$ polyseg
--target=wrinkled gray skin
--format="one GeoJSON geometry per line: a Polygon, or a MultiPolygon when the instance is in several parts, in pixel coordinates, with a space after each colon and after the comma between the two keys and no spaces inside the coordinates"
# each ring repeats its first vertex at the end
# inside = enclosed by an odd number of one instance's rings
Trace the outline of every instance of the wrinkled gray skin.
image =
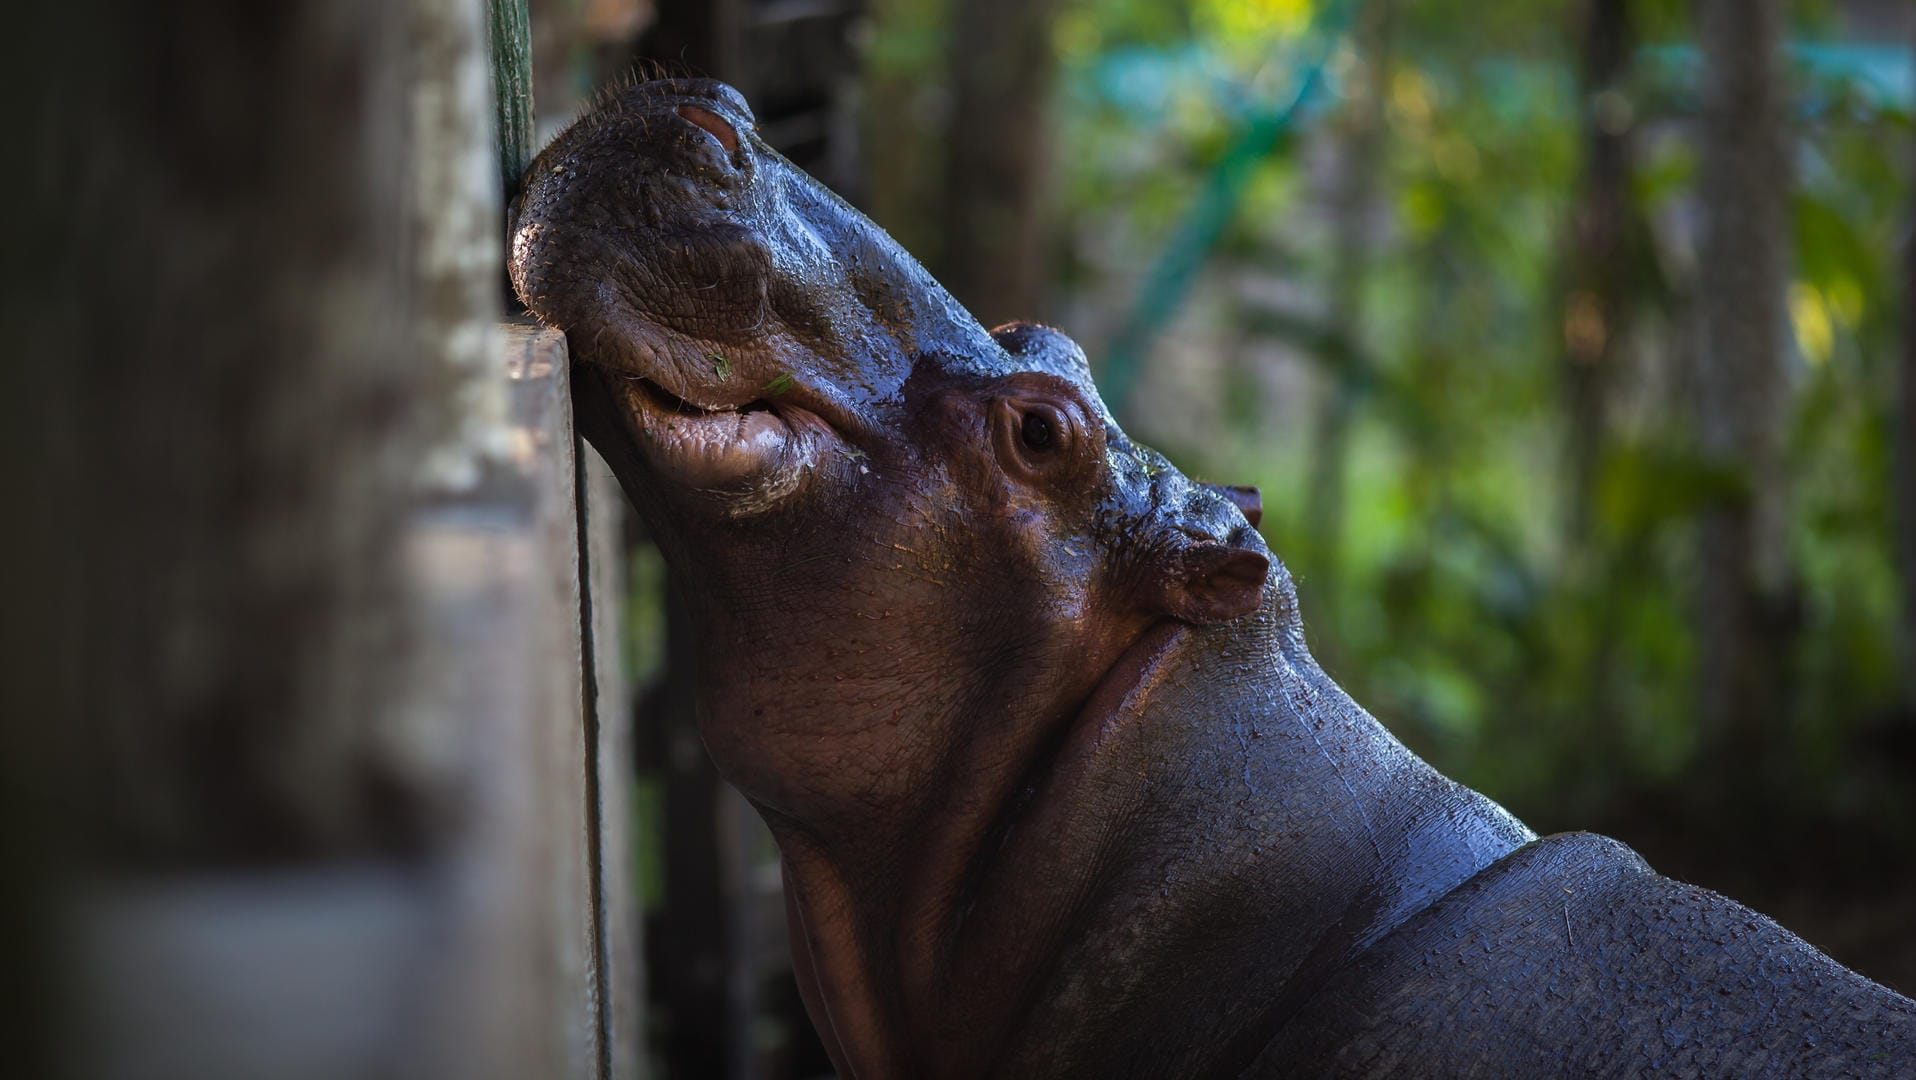
{"type": "Polygon", "coordinates": [[[1121,433],[1098,397],[1081,351],[1055,330],[1019,325],[987,333],[881,231],[764,146],[739,95],[716,82],[649,83],[620,91],[538,157],[513,215],[512,273],[530,310],[570,335],[580,420],[652,527],[697,613],[702,732],[718,766],[756,805],[780,842],[798,972],[807,1007],[843,1077],[1912,1076],[1916,1004],[1839,966],[1769,920],[1715,894],[1660,877],[1620,843],[1584,833],[1538,838],[1494,803],[1432,771],[1338,689],[1307,653],[1290,578],[1253,530],[1254,495],[1195,483],[1121,433]]]}

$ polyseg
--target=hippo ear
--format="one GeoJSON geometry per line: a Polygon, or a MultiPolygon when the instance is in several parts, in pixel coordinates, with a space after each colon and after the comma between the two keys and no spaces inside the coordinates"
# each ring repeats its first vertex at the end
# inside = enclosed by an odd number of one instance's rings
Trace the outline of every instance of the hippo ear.
{"type": "Polygon", "coordinates": [[[1204,539],[1184,545],[1168,555],[1159,590],[1163,612],[1184,621],[1201,625],[1225,622],[1247,615],[1261,607],[1270,559],[1257,550],[1204,539]]]}
{"type": "Polygon", "coordinates": [[[1257,487],[1245,485],[1228,485],[1207,483],[1202,486],[1224,497],[1235,505],[1244,515],[1249,524],[1254,528],[1260,525],[1262,514],[1261,494],[1257,487]]]}
{"type": "Polygon", "coordinates": [[[991,330],[994,340],[1012,356],[1031,370],[1043,371],[1065,379],[1088,391],[1095,389],[1088,359],[1082,348],[1067,335],[1051,327],[1029,322],[1012,322],[991,330]]]}

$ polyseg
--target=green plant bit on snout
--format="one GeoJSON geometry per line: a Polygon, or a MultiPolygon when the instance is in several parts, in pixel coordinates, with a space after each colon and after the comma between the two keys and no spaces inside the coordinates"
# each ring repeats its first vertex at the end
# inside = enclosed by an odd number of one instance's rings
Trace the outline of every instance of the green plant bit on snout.
{"type": "Polygon", "coordinates": [[[791,373],[787,372],[774,377],[761,388],[770,396],[776,397],[790,390],[794,381],[791,373]]]}
{"type": "Polygon", "coordinates": [[[731,367],[728,360],[722,355],[716,352],[708,353],[709,358],[713,363],[713,370],[716,378],[723,381],[730,377],[731,367]]]}
{"type": "Polygon", "coordinates": [[[855,465],[861,475],[869,475],[870,470],[866,463],[869,455],[864,451],[856,448],[842,446],[837,448],[837,452],[855,465]]]}

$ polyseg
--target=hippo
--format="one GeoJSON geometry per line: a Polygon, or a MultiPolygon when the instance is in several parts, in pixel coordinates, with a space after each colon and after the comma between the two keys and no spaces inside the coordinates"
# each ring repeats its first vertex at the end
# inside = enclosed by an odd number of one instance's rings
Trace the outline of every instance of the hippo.
{"type": "Polygon", "coordinates": [[[529,311],[566,334],[574,358],[575,416],[647,523],[695,614],[700,730],[713,761],[764,818],[780,849],[795,970],[804,1004],[842,1078],[987,1077],[1916,1076],[1916,1003],[1839,965],[1772,921],[1715,893],[1660,876],[1621,842],[1582,832],[1539,837],[1489,798],[1439,775],[1347,696],[1311,659],[1291,577],[1260,536],[1255,491],[1196,482],[1122,431],[1099,397],[1085,353],[1060,331],[1025,323],[987,331],[878,227],[766,146],[741,95],[712,80],[642,82],[613,92],[537,156],[510,211],[510,277],[529,311]]]}

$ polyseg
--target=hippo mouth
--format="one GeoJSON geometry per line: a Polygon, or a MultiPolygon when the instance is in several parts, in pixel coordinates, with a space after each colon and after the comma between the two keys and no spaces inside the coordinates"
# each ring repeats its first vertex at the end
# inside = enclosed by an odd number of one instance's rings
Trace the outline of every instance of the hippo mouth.
{"type": "Polygon", "coordinates": [[[823,452],[839,441],[832,426],[812,410],[788,398],[789,377],[762,396],[737,405],[704,405],[677,395],[656,380],[621,369],[599,367],[601,377],[623,407],[619,411],[637,449],[656,470],[678,485],[724,499],[728,512],[738,516],[771,508],[799,489],[821,459],[823,452]]]}
{"type": "Polygon", "coordinates": [[[888,447],[877,426],[899,401],[919,356],[934,354],[999,360],[1003,350],[889,237],[775,152],[759,137],[747,103],[732,88],[699,80],[663,80],[626,88],[558,136],[529,167],[508,214],[513,286],[531,314],[566,333],[578,369],[588,434],[639,484],[671,497],[687,494],[735,516],[781,505],[820,472],[866,476],[866,455],[888,447]]]}

